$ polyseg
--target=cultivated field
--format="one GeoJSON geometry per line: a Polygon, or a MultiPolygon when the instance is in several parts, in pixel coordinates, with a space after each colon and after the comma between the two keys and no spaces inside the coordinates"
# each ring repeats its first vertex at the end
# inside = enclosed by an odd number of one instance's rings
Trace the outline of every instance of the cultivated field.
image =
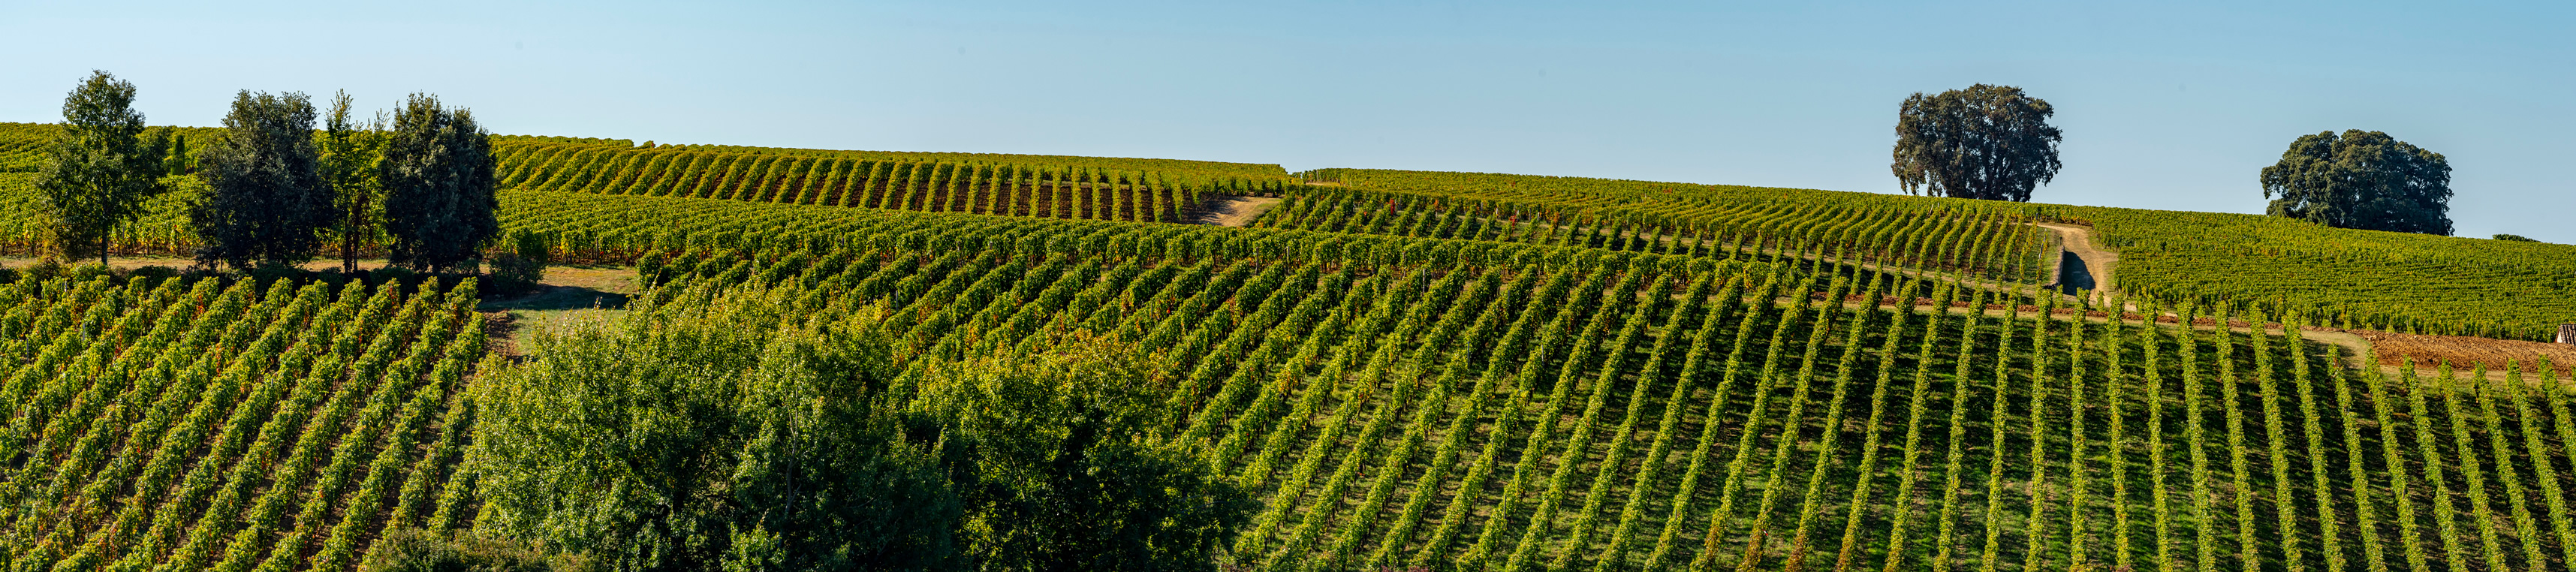
{"type": "MultiPolygon", "coordinates": [[[[503,250],[634,270],[644,287],[633,308],[780,303],[797,324],[875,317],[906,361],[1046,348],[1080,331],[1132,346],[1173,420],[1151,433],[1260,493],[1260,512],[1228,543],[1227,562],[1262,571],[1422,566],[1433,570],[2567,570],[2576,553],[2576,385],[2520,356],[2566,356],[2562,350],[2382,330],[2529,340],[2576,311],[2565,247],[2336,230],[2257,217],[1967,201],[1820,191],[1508,175],[1335,169],[1291,174],[1275,166],[1160,160],[635,145],[624,140],[501,137],[503,250]],[[2097,246],[2118,253],[2116,293],[2080,298],[2048,289],[2061,249],[2041,222],[2090,225],[2097,246]],[[1261,194],[1282,200],[1243,227],[1188,224],[1213,200],[1261,194]],[[2357,329],[2375,356],[2309,338],[2307,326],[2357,329]],[[2425,359],[2460,362],[2460,370],[2348,366],[2425,359]]],[[[11,570],[354,570],[386,529],[475,525],[474,386],[496,367],[473,283],[118,277],[78,271],[0,285],[0,325],[14,372],[0,392],[12,417],[0,445],[0,525],[11,570]]],[[[26,254],[46,247],[21,142],[45,126],[0,125],[0,248],[26,254]]],[[[165,256],[190,252],[185,186],[115,238],[119,253],[165,256]]]]}

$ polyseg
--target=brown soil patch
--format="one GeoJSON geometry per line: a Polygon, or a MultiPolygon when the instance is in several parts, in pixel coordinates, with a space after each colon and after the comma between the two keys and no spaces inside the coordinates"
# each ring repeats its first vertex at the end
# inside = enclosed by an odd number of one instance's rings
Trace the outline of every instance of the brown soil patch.
{"type": "Polygon", "coordinates": [[[1199,224],[1238,227],[1246,226],[1263,213],[1281,203],[1284,199],[1268,197],[1231,196],[1214,196],[1209,199],[1206,205],[1198,209],[1193,220],[1199,224]]]}
{"type": "Polygon", "coordinates": [[[2379,362],[2387,366],[2435,367],[2444,363],[2463,369],[2484,365],[2492,370],[2501,370],[2514,363],[2530,369],[2544,359],[2560,372],[2568,372],[2571,366],[2576,366],[2576,345],[2454,336],[2406,334],[2350,329],[2351,334],[2370,340],[2376,349],[2379,362]]]}

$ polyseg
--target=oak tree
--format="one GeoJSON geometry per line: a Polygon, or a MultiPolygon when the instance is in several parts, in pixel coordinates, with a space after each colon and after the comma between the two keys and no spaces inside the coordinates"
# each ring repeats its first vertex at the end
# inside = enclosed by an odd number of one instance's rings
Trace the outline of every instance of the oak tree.
{"type": "Polygon", "coordinates": [[[2028,201],[2035,186],[2050,181],[2062,165],[2057,154],[2062,132],[2046,122],[2054,110],[2046,101],[2028,96],[2018,87],[1978,84],[1962,90],[1951,90],[1935,95],[1913,94],[1901,104],[1892,169],[1906,193],[1989,200],[2028,201]]]}
{"type": "Polygon", "coordinates": [[[2443,156],[2374,131],[2348,130],[2339,135],[2330,131],[2298,137],[2275,165],[2262,168],[2260,177],[2265,196],[2272,199],[2266,214],[2302,219],[2334,227],[2443,235],[2452,233],[2446,202],[2451,198],[2449,165],[2443,156]]]}

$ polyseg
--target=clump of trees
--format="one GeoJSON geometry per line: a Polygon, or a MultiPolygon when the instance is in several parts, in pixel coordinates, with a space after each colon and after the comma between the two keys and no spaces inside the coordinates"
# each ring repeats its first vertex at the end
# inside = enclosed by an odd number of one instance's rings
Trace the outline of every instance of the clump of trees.
{"type": "Polygon", "coordinates": [[[758,296],[722,297],[703,289],[665,290],[668,302],[641,301],[627,316],[534,335],[530,360],[477,387],[481,534],[525,540],[619,570],[874,570],[878,569],[1121,570],[1210,569],[1214,552],[1255,509],[1247,492],[1146,430],[1167,425],[1156,379],[1135,368],[1134,348],[1084,339],[1066,340],[1047,353],[1011,353],[965,362],[908,362],[876,317],[761,331],[745,323],[803,324],[794,302],[758,296]]]}
{"type": "Polygon", "coordinates": [[[1905,193],[1962,198],[2027,202],[2037,185],[2049,182],[2062,166],[2057,152],[2063,133],[2047,123],[2054,109],[2044,100],[2028,96],[2018,87],[1977,84],[1965,89],[1949,90],[1933,96],[1915,93],[1901,104],[1892,169],[1905,193]]]}
{"type": "Polygon", "coordinates": [[[144,128],[144,116],[131,108],[136,91],[132,84],[100,70],[76,87],[64,103],[65,130],[48,150],[49,160],[37,181],[46,211],[53,215],[56,247],[67,258],[97,257],[104,265],[114,229],[144,214],[146,201],[168,189],[162,177],[195,171],[207,185],[188,205],[189,222],[201,245],[195,256],[200,267],[228,266],[235,269],[291,267],[311,260],[336,238],[346,273],[369,244],[384,243],[391,266],[422,272],[476,271],[500,233],[494,157],[488,134],[467,109],[445,107],[433,96],[415,93],[393,114],[379,112],[371,122],[355,119],[350,96],[337,93],[326,116],[302,93],[239,92],[226,116],[220,137],[192,159],[184,136],[144,128]]]}
{"type": "Polygon", "coordinates": [[[2378,131],[2348,130],[2339,135],[2331,131],[2298,137],[2275,165],[2263,168],[2260,177],[2266,199],[2273,197],[2266,214],[2302,219],[2334,227],[2445,235],[2452,233],[2452,223],[2447,217],[2447,202],[2452,196],[2449,184],[2451,170],[2443,156],[2396,139],[2378,131]]]}

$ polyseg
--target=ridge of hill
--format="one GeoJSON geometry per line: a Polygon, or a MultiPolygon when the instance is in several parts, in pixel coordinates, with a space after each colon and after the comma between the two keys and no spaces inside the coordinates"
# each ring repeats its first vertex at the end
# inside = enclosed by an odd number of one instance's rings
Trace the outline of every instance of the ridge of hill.
{"type": "Polygon", "coordinates": [[[1655,226],[1686,234],[1696,222],[1678,212],[1701,205],[1720,205],[1734,210],[1819,208],[1824,205],[1893,217],[1972,212],[2016,222],[2052,222],[2090,226],[2095,247],[2118,254],[2116,273],[2124,294],[2174,305],[2226,306],[2237,310],[2305,314],[2322,323],[2407,333],[2460,335],[2536,341],[2552,339],[2558,324],[2576,322],[2576,246],[2332,228],[2299,220],[2255,215],[2007,202],[1815,190],[1542,176],[1358,169],[1321,169],[1298,175],[1338,186],[1301,188],[1309,197],[1351,205],[1402,204],[1483,201],[1620,225],[1655,226]]]}
{"type": "MultiPolygon", "coordinates": [[[[2558,324],[2576,321],[2576,246],[2336,229],[2301,221],[2255,215],[2004,202],[1815,190],[1548,176],[1336,168],[1287,173],[1276,165],[1062,156],[854,151],[703,145],[636,146],[631,140],[540,136],[498,136],[504,185],[515,188],[746,200],[1049,217],[1185,222],[1220,195],[1271,195],[1288,199],[1252,225],[1364,233],[1481,233],[1486,239],[1572,241],[1617,249],[1609,240],[1690,242],[1826,256],[1849,249],[1857,260],[2022,284],[2052,284],[2059,238],[2023,225],[2041,222],[2090,226],[2092,246],[2117,255],[2117,267],[2092,270],[2116,276],[2123,295],[2170,305],[2226,306],[2233,311],[2303,314],[2320,323],[2355,329],[2538,341],[2551,339],[2558,324]]],[[[32,171],[51,124],[0,123],[0,174],[32,171]]],[[[166,251],[185,238],[147,223],[134,240],[166,251]]],[[[0,225],[0,243],[20,252],[34,246],[34,233],[22,225],[14,232],[0,225]]],[[[211,144],[218,128],[182,128],[195,148],[211,144]]]]}

